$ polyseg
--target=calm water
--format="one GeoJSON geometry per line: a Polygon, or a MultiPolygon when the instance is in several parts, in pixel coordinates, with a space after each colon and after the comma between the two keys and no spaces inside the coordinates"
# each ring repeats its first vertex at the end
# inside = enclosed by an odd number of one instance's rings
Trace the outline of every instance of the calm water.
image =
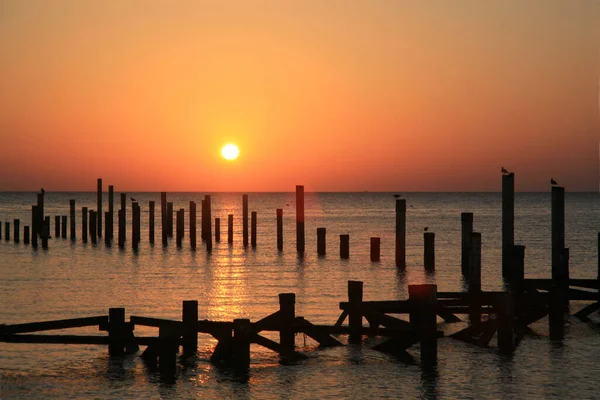
{"type": "MultiPolygon", "coordinates": [[[[501,290],[500,250],[501,194],[464,193],[460,194],[408,193],[407,198],[407,271],[399,272],[393,264],[394,199],[391,193],[306,193],[306,256],[299,260],[295,251],[295,195],[291,193],[250,193],[250,211],[258,211],[258,247],[244,250],[241,244],[241,194],[213,193],[213,217],[221,217],[221,241],[209,255],[201,244],[195,253],[189,250],[187,212],[189,200],[197,201],[199,218],[202,193],[168,194],[176,209],[186,208],[186,236],[182,249],[177,249],[173,240],[165,250],[160,244],[160,197],[158,193],[131,193],[142,204],[142,242],[139,252],[133,253],[128,242],[125,250],[53,238],[48,251],[10,242],[0,241],[0,323],[15,323],[107,314],[109,307],[125,307],[127,314],[180,319],[182,300],[198,299],[200,317],[217,320],[258,319],[278,310],[278,292],[296,292],[298,314],[315,323],[334,323],[339,315],[338,302],[346,300],[347,280],[363,280],[365,300],[406,299],[408,283],[436,283],[439,290],[461,290],[460,265],[460,212],[474,211],[475,230],[482,232],[484,290],[501,290]],[[422,233],[425,226],[436,233],[436,273],[427,275],[422,268],[422,233]],[[148,245],[148,200],[157,201],[157,246],[148,245]],[[276,252],[276,208],[284,208],[284,252],[276,252]],[[327,257],[316,257],[316,227],[327,227],[327,257]],[[381,263],[369,262],[369,237],[381,236],[381,263]],[[339,234],[350,234],[350,260],[339,260],[339,234]],[[234,214],[234,246],[226,244],[226,214],[234,214]]],[[[208,360],[216,342],[209,336],[200,335],[198,359],[180,365],[175,384],[164,383],[135,356],[117,362],[108,359],[104,346],[25,345],[0,343],[0,398],[316,398],[598,398],[596,381],[600,373],[600,330],[596,321],[591,324],[571,319],[564,343],[550,343],[545,319],[533,325],[533,333],[525,338],[512,357],[503,356],[495,350],[495,338],[486,350],[448,338],[440,339],[438,371],[427,372],[370,349],[379,339],[367,339],[366,345],[319,350],[313,342],[298,334],[295,344],[310,357],[292,366],[279,365],[277,355],[253,344],[251,369],[246,377],[213,367],[208,360]]],[[[597,233],[600,229],[600,196],[596,193],[566,194],[566,233],[572,277],[594,278],[597,272],[597,233]]],[[[515,241],[526,245],[526,277],[550,277],[550,193],[516,194],[515,241]]],[[[46,193],[45,208],[54,233],[54,215],[67,215],[69,199],[76,198],[78,238],[80,234],[81,206],[96,208],[95,193],[46,193]]],[[[36,203],[36,193],[0,193],[0,221],[21,218],[21,226],[30,224],[31,205],[36,203]]],[[[460,329],[464,324],[440,324],[447,333],[460,329]]],[[[135,328],[138,335],[156,335],[155,329],[135,328]]],[[[93,329],[78,329],[74,333],[99,334],[93,329]]],[[[408,350],[418,358],[418,347],[408,350]]],[[[582,305],[575,303],[571,308],[576,311],[582,305]]]]}

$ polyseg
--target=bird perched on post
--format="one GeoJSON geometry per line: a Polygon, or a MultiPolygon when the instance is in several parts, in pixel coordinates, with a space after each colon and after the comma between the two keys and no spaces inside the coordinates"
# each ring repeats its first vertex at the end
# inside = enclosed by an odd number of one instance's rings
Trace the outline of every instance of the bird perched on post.
{"type": "Polygon", "coordinates": [[[506,174],[510,173],[503,167],[501,167],[501,173],[506,174]]]}
{"type": "Polygon", "coordinates": [[[552,178],[551,178],[550,182],[552,186],[558,185],[558,182],[556,181],[552,178]]]}
{"type": "Polygon", "coordinates": [[[397,199],[403,196],[400,194],[394,194],[393,197],[397,199]]]}
{"type": "Polygon", "coordinates": [[[130,198],[132,202],[136,202],[137,200],[134,198],[132,197],[130,198]]]}
{"type": "Polygon", "coordinates": [[[41,188],[41,194],[44,195],[45,193],[45,192],[44,188],[41,188]]]}
{"type": "Polygon", "coordinates": [[[428,231],[428,227],[424,227],[424,231],[427,232],[428,231]]]}

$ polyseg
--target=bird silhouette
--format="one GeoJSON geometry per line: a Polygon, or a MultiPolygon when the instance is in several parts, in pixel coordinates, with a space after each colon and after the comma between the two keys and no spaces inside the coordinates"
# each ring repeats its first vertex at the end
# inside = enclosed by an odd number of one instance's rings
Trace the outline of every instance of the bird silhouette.
{"type": "Polygon", "coordinates": [[[134,198],[132,197],[131,197],[131,201],[134,202],[138,201],[134,198]]]}
{"type": "Polygon", "coordinates": [[[558,185],[558,183],[559,182],[555,181],[552,177],[550,181],[551,185],[555,186],[553,185],[558,185]]]}
{"type": "Polygon", "coordinates": [[[41,188],[41,194],[45,194],[45,192],[44,188],[41,188]]]}
{"type": "Polygon", "coordinates": [[[504,174],[508,174],[508,171],[503,167],[501,167],[501,172],[504,174]]]}
{"type": "Polygon", "coordinates": [[[427,232],[428,231],[428,227],[424,227],[424,231],[427,232]]]}
{"type": "Polygon", "coordinates": [[[393,197],[397,199],[403,196],[400,194],[394,194],[393,197]]]}

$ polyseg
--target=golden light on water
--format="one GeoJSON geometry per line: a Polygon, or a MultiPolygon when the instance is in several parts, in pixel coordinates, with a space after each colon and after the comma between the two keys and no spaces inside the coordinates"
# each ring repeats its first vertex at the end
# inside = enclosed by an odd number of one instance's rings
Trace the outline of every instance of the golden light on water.
{"type": "Polygon", "coordinates": [[[229,143],[224,146],[223,147],[221,151],[222,156],[227,160],[235,160],[239,155],[239,148],[234,144],[229,143]]]}

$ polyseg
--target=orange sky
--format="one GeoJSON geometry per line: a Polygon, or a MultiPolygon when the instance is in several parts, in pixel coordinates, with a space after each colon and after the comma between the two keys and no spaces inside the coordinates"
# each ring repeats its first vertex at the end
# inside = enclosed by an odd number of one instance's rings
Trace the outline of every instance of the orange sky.
{"type": "Polygon", "coordinates": [[[94,190],[98,176],[122,191],[293,191],[297,183],[317,191],[500,191],[500,165],[516,172],[517,191],[547,190],[550,175],[571,190],[599,191],[599,140],[600,4],[590,0],[541,0],[489,2],[477,0],[409,2],[390,0],[357,1],[333,0],[263,1],[171,1],[0,0],[0,190],[94,190]],[[233,163],[220,158],[220,146],[230,141],[239,144],[242,156],[233,163]]]}

